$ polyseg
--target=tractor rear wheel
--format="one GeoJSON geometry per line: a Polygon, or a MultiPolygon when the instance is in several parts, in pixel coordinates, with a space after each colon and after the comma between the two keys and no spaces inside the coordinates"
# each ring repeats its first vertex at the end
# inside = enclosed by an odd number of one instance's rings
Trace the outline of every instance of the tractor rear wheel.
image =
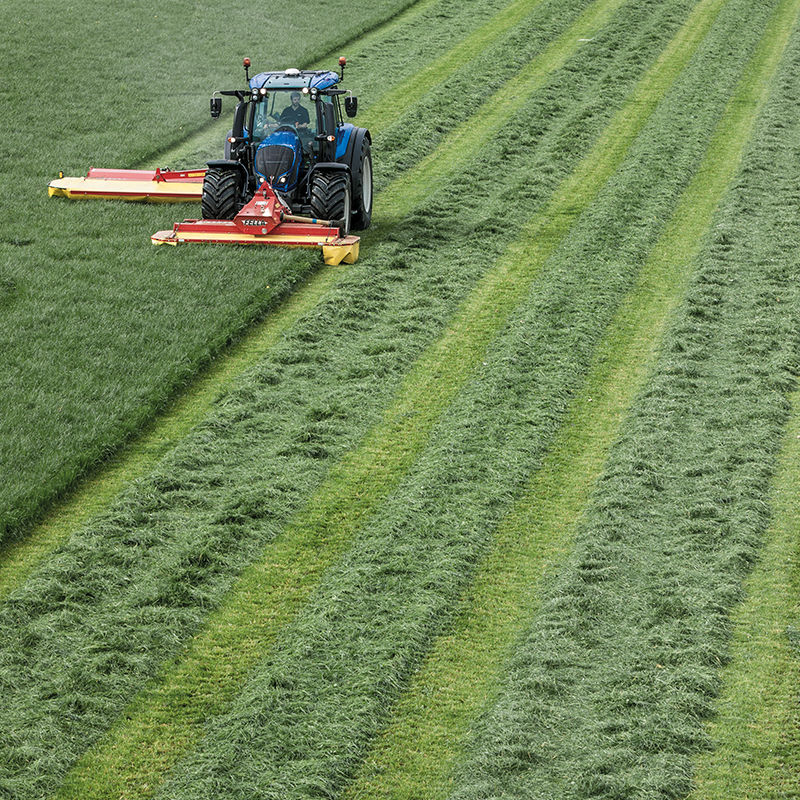
{"type": "Polygon", "coordinates": [[[352,212],[350,177],[344,172],[328,172],[320,170],[313,173],[310,192],[310,203],[313,214],[316,218],[330,220],[339,224],[341,236],[349,235],[352,212]]]}
{"type": "Polygon", "coordinates": [[[203,219],[212,219],[229,220],[233,218],[239,209],[240,188],[239,184],[240,176],[237,170],[209,167],[204,178],[201,205],[203,219]]]}
{"type": "Polygon", "coordinates": [[[368,140],[364,138],[359,156],[356,164],[351,165],[353,172],[353,229],[364,230],[370,227],[373,203],[373,189],[371,148],[368,140]]]}

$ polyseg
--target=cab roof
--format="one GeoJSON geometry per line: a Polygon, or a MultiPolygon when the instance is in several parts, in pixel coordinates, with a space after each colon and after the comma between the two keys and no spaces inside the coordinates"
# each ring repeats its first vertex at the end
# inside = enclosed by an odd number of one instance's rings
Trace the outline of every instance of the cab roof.
{"type": "Polygon", "coordinates": [[[250,89],[266,88],[271,89],[301,89],[305,87],[324,90],[340,82],[340,75],[332,71],[314,71],[291,69],[279,72],[262,72],[250,78],[250,89]]]}

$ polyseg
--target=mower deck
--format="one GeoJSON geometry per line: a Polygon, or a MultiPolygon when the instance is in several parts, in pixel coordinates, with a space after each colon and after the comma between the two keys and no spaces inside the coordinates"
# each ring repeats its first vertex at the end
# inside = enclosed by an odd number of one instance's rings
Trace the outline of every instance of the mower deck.
{"type": "Polygon", "coordinates": [[[160,231],[150,236],[153,244],[215,243],[322,248],[325,264],[355,263],[359,254],[359,236],[340,236],[340,229],[334,222],[293,216],[287,207],[265,182],[252,200],[240,210],[232,220],[189,219],[175,224],[172,231],[160,231]]]}
{"type": "Polygon", "coordinates": [[[85,177],[60,177],[49,184],[48,189],[49,196],[63,196],[73,199],[119,199],[131,201],[172,203],[179,202],[199,202],[202,197],[202,185],[206,170],[202,169],[175,171],[158,169],[154,170],[133,170],[90,168],[85,177]]]}

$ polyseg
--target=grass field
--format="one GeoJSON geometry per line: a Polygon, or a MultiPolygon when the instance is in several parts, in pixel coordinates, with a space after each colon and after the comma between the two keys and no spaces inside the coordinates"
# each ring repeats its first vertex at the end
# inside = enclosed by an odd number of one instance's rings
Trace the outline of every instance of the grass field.
{"type": "Polygon", "coordinates": [[[798,697],[796,484],[800,353],[797,250],[800,0],[432,0],[383,2],[350,19],[347,0],[329,3],[330,26],[287,20],[269,57],[297,65],[326,65],[344,48],[349,80],[374,139],[377,211],[357,265],[320,268],[315,255],[217,248],[151,248],[146,236],[185,209],[47,201],[44,187],[54,171],[98,165],[195,164],[219,153],[220,127],[204,121],[209,90],[239,79],[239,57],[265,51],[248,10],[221,12],[205,4],[139,5],[109,20],[103,6],[77,20],[61,2],[36,7],[76,48],[54,55],[55,35],[11,25],[3,35],[9,50],[36,49],[33,65],[3,56],[15,126],[40,128],[59,116],[60,137],[0,147],[20,213],[0,228],[1,462],[5,478],[0,493],[0,798],[344,797],[351,798],[737,798],[797,796],[798,697]],[[64,78],[57,111],[30,103],[31,81],[57,64],[64,78]]]}

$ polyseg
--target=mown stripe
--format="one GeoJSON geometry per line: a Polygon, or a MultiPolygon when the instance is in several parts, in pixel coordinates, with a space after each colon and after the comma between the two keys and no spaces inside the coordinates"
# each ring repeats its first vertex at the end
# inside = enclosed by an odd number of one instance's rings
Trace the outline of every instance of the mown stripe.
{"type": "Polygon", "coordinates": [[[718,704],[719,716],[709,728],[716,745],[714,750],[699,759],[696,778],[697,787],[691,796],[692,800],[767,800],[800,796],[798,784],[800,773],[800,632],[800,519],[797,514],[797,499],[800,495],[800,392],[792,397],[793,415],[787,430],[772,500],[774,521],[766,536],[766,543],[757,567],[746,584],[747,600],[733,613],[734,637],[731,649],[732,664],[726,671],[725,686],[718,704]]]}
{"type": "Polygon", "coordinates": [[[723,116],[704,159],[642,272],[637,289],[629,295],[610,327],[587,383],[573,404],[563,430],[515,512],[499,527],[496,544],[477,578],[454,632],[438,641],[425,666],[399,704],[393,720],[346,796],[357,798],[400,797],[445,797],[452,788],[452,767],[461,754],[471,724],[496,687],[511,648],[535,609],[535,587],[570,546],[575,528],[626,411],[644,381],[668,319],[685,293],[688,277],[684,266],[695,258],[712,221],[713,213],[736,173],[754,121],[766,98],[766,85],[787,40],[775,36],[776,23],[786,16],[776,16],[723,116]]]}
{"type": "MultiPolygon", "coordinates": [[[[421,205],[430,191],[430,186],[442,181],[453,172],[455,164],[463,163],[464,157],[477,154],[491,136],[499,130],[520,104],[520,99],[528,97],[543,86],[548,74],[562,67],[583,39],[593,38],[608,22],[616,11],[624,4],[624,0],[600,0],[582,12],[566,31],[486,101],[471,118],[458,126],[444,139],[438,147],[409,170],[402,188],[397,182],[387,187],[382,196],[384,205],[388,207],[384,217],[402,217],[421,205]]],[[[692,47],[688,40],[684,46],[692,47]]]]}
{"type": "MultiPolygon", "coordinates": [[[[789,400],[791,410],[769,495],[771,518],[755,568],[744,584],[744,600],[731,614],[733,637],[715,717],[708,729],[714,748],[697,759],[695,800],[784,798],[800,794],[800,636],[797,629],[800,616],[800,524],[797,519],[797,500],[800,490],[800,394],[796,390],[789,400]]],[[[784,320],[787,347],[794,347],[794,359],[798,358],[797,324],[798,300],[796,269],[797,228],[795,223],[798,167],[795,144],[800,126],[797,115],[797,76],[800,69],[800,38],[796,30],[768,110],[759,124],[760,142],[748,155],[748,169],[738,190],[744,201],[730,211],[739,239],[747,243],[746,259],[767,275],[780,275],[783,267],[789,275],[786,287],[777,286],[767,297],[768,312],[763,318],[755,308],[751,316],[777,326],[784,320]],[[744,219],[739,212],[743,203],[757,211],[744,219]]],[[[797,365],[791,370],[796,384],[797,365]]]]}
{"type": "MultiPolygon", "coordinates": [[[[331,287],[337,283],[344,270],[321,270],[263,322],[257,324],[222,357],[217,358],[210,368],[159,417],[153,426],[120,452],[48,513],[43,521],[20,540],[8,543],[0,549],[0,602],[28,577],[42,558],[51,552],[86,520],[106,507],[128,482],[150,470],[160,458],[198,422],[206,416],[214,400],[234,378],[271,348],[283,332],[318,303],[331,287]]],[[[623,0],[602,0],[585,12],[577,23],[557,40],[557,60],[536,58],[528,66],[541,82],[545,74],[561,66],[570,49],[576,49],[575,30],[596,29],[623,0]]],[[[429,193],[443,178],[442,174],[431,176],[415,174],[398,178],[390,187],[397,186],[396,197],[401,198],[412,180],[416,189],[429,193]]],[[[475,143],[449,155],[452,160],[450,174],[479,149],[481,143],[475,143]]],[[[405,212],[383,192],[379,197],[383,216],[396,219],[405,212]]],[[[499,125],[527,96],[516,92],[512,102],[506,102],[502,119],[494,122],[499,125]]],[[[458,68],[469,53],[456,44],[459,57],[442,56],[448,66],[458,68]]],[[[421,12],[431,4],[417,4],[405,14],[421,12]]],[[[521,7],[503,19],[507,22],[517,20],[521,7]]],[[[484,31],[475,42],[490,42],[489,31],[484,31]]],[[[403,108],[401,95],[391,101],[403,108]]],[[[486,104],[493,104],[499,95],[487,98],[486,104]]],[[[491,132],[484,122],[483,131],[487,137],[491,132]]],[[[440,77],[445,80],[449,72],[440,77]]]]}
{"type": "MultiPolygon", "coordinates": [[[[266,560],[246,570],[224,606],[214,614],[205,631],[195,638],[184,661],[174,666],[162,683],[150,688],[126,714],[127,722],[117,727],[109,740],[86,756],[71,774],[59,797],[126,796],[129,790],[141,794],[149,776],[165,772],[175,757],[190,747],[204,718],[220,712],[254,662],[266,652],[278,633],[308,597],[321,575],[347,547],[354,532],[400,479],[427,440],[430,430],[466,380],[487,346],[528,291],[541,266],[622,159],[626,149],[654,109],[658,98],[643,101],[641,86],[625,109],[626,125],[614,125],[578,168],[586,174],[584,184],[568,179],[545,210],[523,233],[525,243],[511,249],[464,305],[442,338],[426,352],[406,379],[396,403],[385,413],[384,423],[371,433],[362,447],[333,468],[325,484],[277,543],[271,546],[266,560]]],[[[702,30],[689,34],[684,28],[651,70],[662,77],[651,91],[664,94],[671,84],[663,78],[665,69],[677,76],[698,45],[723,0],[706,0],[693,13],[690,24],[702,30]]]]}

